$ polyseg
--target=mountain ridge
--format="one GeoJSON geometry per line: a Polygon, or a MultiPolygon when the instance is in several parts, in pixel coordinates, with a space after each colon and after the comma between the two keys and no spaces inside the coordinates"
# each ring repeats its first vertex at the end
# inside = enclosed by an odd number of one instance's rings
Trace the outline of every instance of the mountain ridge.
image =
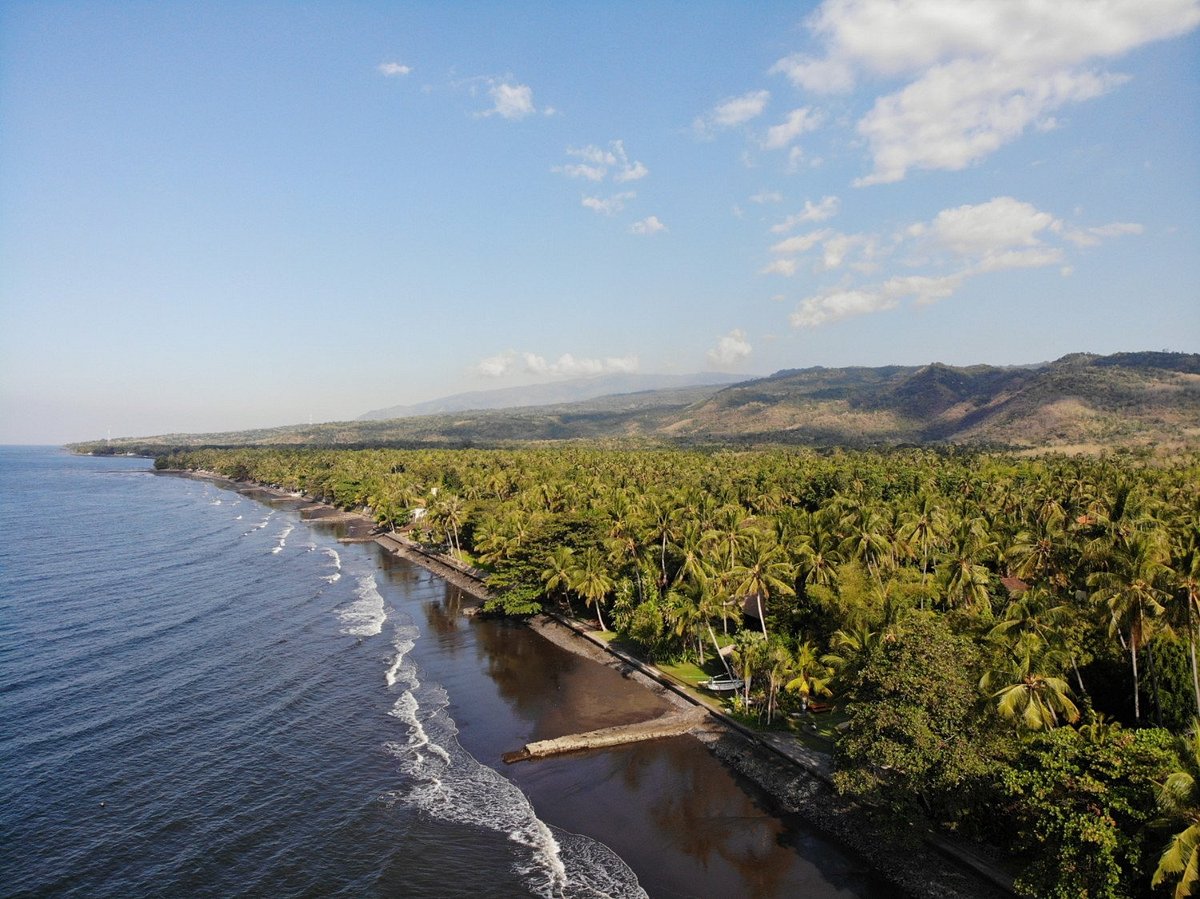
{"type": "Polygon", "coordinates": [[[466,410],[398,419],[354,421],[205,435],[171,435],[75,445],[93,451],[204,445],[431,446],[480,446],[571,440],[609,440],[692,445],[796,444],[809,446],[966,445],[1015,448],[1200,447],[1200,354],[1143,352],[1106,355],[1076,353],[1033,366],[947,365],[898,366],[789,369],[734,384],[682,387],[610,395],[582,401],[492,410],[466,410]]]}

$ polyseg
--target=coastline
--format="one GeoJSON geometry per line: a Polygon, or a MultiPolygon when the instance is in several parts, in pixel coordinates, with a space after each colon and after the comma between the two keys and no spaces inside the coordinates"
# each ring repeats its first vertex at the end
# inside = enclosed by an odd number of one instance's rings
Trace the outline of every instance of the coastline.
{"type": "MultiPolygon", "coordinates": [[[[911,842],[881,831],[868,820],[866,812],[836,793],[831,783],[830,759],[816,752],[806,759],[770,743],[769,736],[751,731],[683,691],[657,669],[590,635],[585,625],[545,611],[525,622],[531,630],[564,650],[612,668],[677,709],[705,709],[705,720],[691,732],[715,757],[762,790],[781,812],[797,815],[860,856],[879,875],[916,899],[962,899],[1013,896],[1002,874],[964,848],[935,835],[914,833],[911,842]]],[[[166,469],[154,473],[207,481],[266,504],[290,502],[302,520],[343,526],[346,533],[337,535],[340,542],[374,542],[386,551],[422,567],[478,600],[463,613],[472,616],[490,596],[480,571],[426,549],[395,532],[380,533],[374,520],[361,512],[343,510],[309,496],[250,481],[238,481],[211,471],[166,469]]]]}

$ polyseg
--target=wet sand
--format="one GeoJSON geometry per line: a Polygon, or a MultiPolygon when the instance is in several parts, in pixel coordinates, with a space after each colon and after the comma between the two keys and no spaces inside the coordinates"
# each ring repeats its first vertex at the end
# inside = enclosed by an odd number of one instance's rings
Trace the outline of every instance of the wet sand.
{"type": "Polygon", "coordinates": [[[542,615],[524,624],[491,620],[468,620],[488,591],[479,579],[392,534],[380,534],[373,519],[276,488],[230,480],[211,472],[161,472],[210,480],[272,506],[297,511],[303,520],[332,528],[339,540],[379,543],[383,568],[405,579],[407,561],[420,566],[446,582],[446,599],[425,612],[443,650],[472,641],[501,697],[525,726],[510,730],[472,724],[473,687],[454,690],[455,674],[444,670],[438,676],[451,692],[464,746],[486,764],[501,769],[543,809],[554,809],[548,820],[570,831],[595,833],[597,820],[604,822],[602,839],[635,868],[651,896],[894,896],[898,893],[943,899],[1010,896],[919,844],[899,847],[867,825],[861,814],[819,778],[757,746],[715,719],[692,735],[505,766],[500,756],[530,742],[651,719],[693,704],[594,644],[542,615]]]}

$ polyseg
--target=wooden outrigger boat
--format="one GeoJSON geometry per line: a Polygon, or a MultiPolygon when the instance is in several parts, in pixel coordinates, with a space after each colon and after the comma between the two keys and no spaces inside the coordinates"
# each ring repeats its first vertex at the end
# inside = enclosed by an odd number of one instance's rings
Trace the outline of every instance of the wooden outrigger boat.
{"type": "Polygon", "coordinates": [[[731,692],[743,689],[745,686],[745,680],[731,676],[723,676],[721,677],[715,677],[700,683],[699,686],[714,692],[731,692]]]}

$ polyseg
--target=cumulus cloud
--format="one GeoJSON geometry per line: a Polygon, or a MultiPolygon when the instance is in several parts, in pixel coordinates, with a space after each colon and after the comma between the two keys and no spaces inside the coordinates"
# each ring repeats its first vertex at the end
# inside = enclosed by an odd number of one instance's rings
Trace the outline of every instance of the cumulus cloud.
{"type": "Polygon", "coordinates": [[[503,82],[492,86],[488,92],[494,103],[493,108],[482,114],[486,116],[497,115],[508,120],[519,120],[535,113],[536,109],[533,102],[532,89],[527,85],[503,82]]]}
{"type": "Polygon", "coordinates": [[[530,352],[518,352],[510,350],[481,360],[475,367],[476,373],[485,377],[496,378],[512,374],[522,374],[546,377],[574,377],[612,373],[631,373],[638,371],[640,363],[636,356],[630,355],[621,357],[581,358],[568,353],[561,354],[557,359],[548,359],[541,355],[530,352]]]}
{"type": "Polygon", "coordinates": [[[768,128],[762,147],[768,150],[784,149],[805,133],[816,130],[822,122],[821,114],[807,107],[803,107],[792,111],[782,123],[768,128]]]}
{"type": "Polygon", "coordinates": [[[798,328],[811,328],[850,317],[892,309],[898,305],[898,299],[889,297],[881,290],[863,290],[843,290],[804,299],[790,316],[791,325],[798,328]]]}
{"type": "Polygon", "coordinates": [[[388,77],[394,77],[405,76],[411,73],[411,67],[397,62],[387,62],[379,65],[376,70],[388,77]]]}
{"type": "Polygon", "coordinates": [[[1007,270],[1058,266],[1061,273],[1069,274],[1063,242],[1089,247],[1105,239],[1143,232],[1141,225],[1120,222],[1091,227],[1076,227],[1030,204],[1005,195],[982,203],[944,209],[928,221],[913,223],[901,229],[881,252],[879,237],[871,234],[846,234],[824,229],[789,238],[770,247],[773,253],[788,256],[771,262],[762,273],[793,274],[798,264],[794,256],[820,248],[814,272],[848,268],[862,273],[876,270],[880,253],[906,252],[906,265],[928,269],[920,273],[894,274],[878,283],[854,284],[854,275],[846,275],[835,289],[803,299],[790,319],[794,327],[811,328],[852,317],[893,309],[904,303],[923,307],[951,297],[971,279],[1007,270]]]}
{"type": "Polygon", "coordinates": [[[729,129],[745,123],[761,115],[765,109],[770,97],[769,90],[758,90],[724,100],[707,113],[695,119],[693,123],[693,129],[698,136],[708,137],[717,131],[729,129]]]}
{"type": "Polygon", "coordinates": [[[604,215],[610,215],[623,210],[626,202],[636,197],[636,192],[622,192],[605,198],[588,196],[581,197],[581,205],[604,215]]]}
{"type": "Polygon", "coordinates": [[[788,216],[783,220],[770,228],[771,233],[778,234],[785,234],[800,224],[824,221],[836,215],[840,206],[840,200],[835,196],[825,196],[816,205],[810,200],[806,200],[802,211],[788,216]]]}
{"type": "Polygon", "coordinates": [[[939,212],[929,225],[910,229],[914,235],[928,234],[942,246],[961,256],[981,258],[1019,248],[1035,247],[1041,242],[1039,235],[1049,229],[1058,230],[1062,226],[1055,217],[1026,203],[1004,195],[980,204],[961,206],[939,212]]]}
{"type": "Polygon", "coordinates": [[[856,183],[866,185],[899,181],[912,169],[956,170],[966,167],[1020,136],[1028,127],[1055,128],[1055,110],[1102,95],[1123,82],[1125,77],[1098,69],[1098,65],[1151,42],[1181,35],[1200,24],[1200,6],[1193,0],[1054,0],[954,0],[826,0],[806,22],[824,55],[795,54],[778,61],[772,69],[805,91],[822,94],[844,93],[866,78],[901,81],[901,89],[877,98],[873,107],[856,124],[873,157],[873,171],[856,183]]]}
{"type": "Polygon", "coordinates": [[[740,329],[735,329],[719,339],[716,346],[707,352],[708,361],[719,369],[723,369],[733,367],[746,358],[752,353],[752,346],[748,341],[745,332],[740,329]]]}
{"type": "Polygon", "coordinates": [[[630,233],[641,235],[652,235],[661,231],[666,231],[667,227],[656,216],[652,215],[634,223],[629,228],[630,233]]]}
{"type": "Polygon", "coordinates": [[[759,204],[772,204],[782,202],[783,196],[779,192],[771,191],[761,191],[749,197],[749,201],[759,204]]]}

